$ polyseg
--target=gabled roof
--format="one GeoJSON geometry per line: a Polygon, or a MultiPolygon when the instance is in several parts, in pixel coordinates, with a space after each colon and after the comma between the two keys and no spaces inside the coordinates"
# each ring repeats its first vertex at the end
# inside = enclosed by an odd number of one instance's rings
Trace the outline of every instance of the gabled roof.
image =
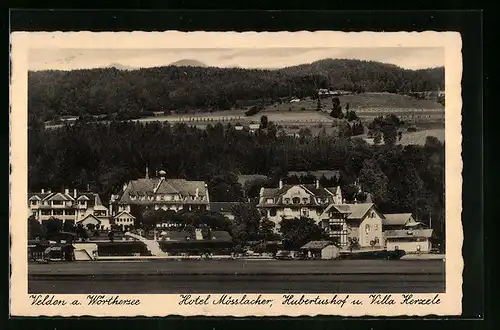
{"type": "Polygon", "coordinates": [[[123,211],[119,212],[116,216],[115,214],[114,218],[117,218],[123,215],[125,215],[129,217],[130,218],[136,219],[135,218],[135,217],[128,212],[126,211],[123,211]]]}
{"type": "Polygon", "coordinates": [[[232,241],[232,238],[230,234],[226,231],[211,231],[211,238],[212,240],[223,241],[232,241]]]}
{"type": "Polygon", "coordinates": [[[433,235],[433,229],[419,229],[417,230],[390,230],[383,232],[385,239],[396,238],[431,238],[433,235]]]}
{"type": "MultiPolygon", "coordinates": [[[[74,201],[75,199],[72,193],[68,194],[60,192],[46,192],[42,193],[28,193],[28,200],[36,199],[40,199],[44,201],[50,201],[54,200],[59,201],[74,201]]],[[[88,200],[90,206],[97,205],[101,205],[102,203],[98,194],[90,192],[80,192],[76,194],[77,200],[88,200]]]]}
{"type": "Polygon", "coordinates": [[[332,245],[336,245],[329,241],[311,241],[309,242],[300,248],[301,249],[322,249],[326,247],[332,245]]]}
{"type": "MultiPolygon", "coordinates": [[[[340,213],[347,214],[347,219],[362,219],[366,214],[374,205],[373,203],[365,203],[363,204],[332,204],[328,206],[325,210],[323,214],[325,214],[330,211],[335,210],[340,213]]],[[[383,214],[380,215],[384,218],[383,214]]]]}
{"type": "Polygon", "coordinates": [[[412,218],[412,214],[410,213],[396,213],[392,214],[384,214],[385,219],[383,221],[383,225],[404,225],[408,223],[412,218]]]}
{"type": "Polygon", "coordinates": [[[95,220],[99,223],[101,223],[101,219],[100,221],[97,217],[90,213],[91,214],[88,214],[82,219],[76,222],[79,223],[80,223],[90,218],[96,219],[95,220]]]}
{"type": "Polygon", "coordinates": [[[165,180],[161,180],[158,187],[156,189],[155,193],[162,194],[179,194],[179,192],[169,181],[165,180]]]}
{"type": "MultiPolygon", "coordinates": [[[[139,201],[132,201],[130,196],[143,196],[147,195],[151,196],[155,193],[162,194],[179,194],[184,197],[199,195],[200,196],[205,196],[208,192],[204,181],[190,181],[183,179],[163,179],[153,178],[151,179],[139,179],[130,181],[125,190],[117,200],[120,203],[142,203],[139,201]]],[[[151,201],[145,200],[143,204],[151,203],[151,201]]]]}
{"type": "Polygon", "coordinates": [[[66,201],[71,200],[68,197],[61,193],[57,193],[49,198],[47,199],[50,201],[66,201]]]}
{"type": "Polygon", "coordinates": [[[327,197],[332,195],[336,195],[337,187],[322,187],[316,188],[316,184],[299,184],[295,185],[287,184],[280,188],[263,188],[262,191],[261,197],[265,197],[274,198],[280,197],[286,193],[290,189],[295,186],[298,186],[305,190],[314,196],[319,197],[327,197]]]}
{"type": "Polygon", "coordinates": [[[40,193],[42,192],[36,192],[38,193],[28,193],[28,200],[30,200],[34,197],[36,196],[42,200],[44,200],[51,196],[55,194],[56,193],[49,192],[40,193]]]}

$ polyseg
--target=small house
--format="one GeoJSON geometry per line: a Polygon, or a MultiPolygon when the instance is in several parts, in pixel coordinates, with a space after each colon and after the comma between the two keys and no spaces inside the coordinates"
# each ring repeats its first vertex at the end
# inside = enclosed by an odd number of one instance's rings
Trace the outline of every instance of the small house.
{"type": "Polygon", "coordinates": [[[339,256],[340,252],[340,248],[331,242],[329,241],[311,241],[301,247],[301,251],[305,253],[308,258],[319,259],[335,259],[339,256]]]}
{"type": "Polygon", "coordinates": [[[386,244],[386,249],[389,251],[403,250],[407,253],[428,253],[432,250],[432,245],[431,241],[433,237],[433,229],[423,229],[413,230],[389,230],[384,232],[384,236],[386,244]]]}

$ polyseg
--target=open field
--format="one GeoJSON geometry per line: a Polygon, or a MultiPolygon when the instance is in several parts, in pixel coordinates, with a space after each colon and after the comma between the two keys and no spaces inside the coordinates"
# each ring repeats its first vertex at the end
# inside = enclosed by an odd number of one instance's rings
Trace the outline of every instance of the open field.
{"type": "MultiPolygon", "coordinates": [[[[355,94],[338,96],[340,103],[344,108],[348,102],[351,110],[360,110],[374,108],[384,108],[388,109],[392,108],[407,109],[412,109],[443,110],[443,106],[437,102],[430,100],[421,100],[404,95],[388,93],[364,93],[360,94],[355,94]]],[[[317,107],[317,100],[307,98],[296,102],[289,102],[267,106],[265,111],[287,111],[291,109],[293,111],[300,110],[303,108],[307,110],[315,110],[317,107]]],[[[332,108],[332,98],[335,96],[330,96],[321,99],[321,104],[323,108],[332,108]]]]}
{"type": "Polygon", "coordinates": [[[330,292],[334,293],[347,292],[367,293],[374,292],[394,293],[399,292],[443,292],[445,287],[444,262],[440,260],[421,260],[413,261],[395,260],[391,261],[381,260],[343,260],[293,261],[259,260],[184,261],[82,262],[47,264],[29,264],[28,269],[29,276],[28,285],[30,293],[192,293],[249,292],[253,293],[274,292],[330,292]]]}
{"type": "MultiPolygon", "coordinates": [[[[317,101],[313,99],[308,98],[295,102],[290,102],[266,106],[264,110],[253,116],[245,116],[246,109],[235,109],[223,111],[182,114],[162,115],[137,119],[135,121],[144,123],[155,122],[183,123],[203,129],[210,125],[214,125],[218,123],[235,125],[239,124],[247,126],[251,124],[259,123],[261,115],[266,115],[269,120],[284,127],[288,134],[293,132],[293,127],[289,126],[309,127],[320,124],[327,128],[332,126],[335,120],[328,115],[332,106],[331,97],[322,99],[322,111],[316,111],[317,101]]],[[[342,107],[349,103],[350,109],[355,111],[362,121],[366,123],[371,121],[377,116],[383,116],[391,114],[398,116],[407,123],[418,124],[439,121],[444,122],[444,107],[435,101],[414,99],[408,96],[388,93],[363,93],[343,96],[339,97],[342,107]]],[[[64,125],[47,125],[46,128],[58,128],[64,125]]],[[[321,129],[313,130],[313,134],[319,133],[321,129]]],[[[327,134],[331,134],[332,129],[327,129],[327,134]]]]}
{"type": "MultiPolygon", "coordinates": [[[[427,137],[432,136],[437,138],[440,142],[445,142],[445,128],[436,128],[434,129],[430,129],[414,132],[403,132],[401,140],[396,143],[404,146],[407,145],[425,145],[427,137]]],[[[368,138],[364,134],[363,138],[368,144],[373,144],[373,138],[368,138]]]]}

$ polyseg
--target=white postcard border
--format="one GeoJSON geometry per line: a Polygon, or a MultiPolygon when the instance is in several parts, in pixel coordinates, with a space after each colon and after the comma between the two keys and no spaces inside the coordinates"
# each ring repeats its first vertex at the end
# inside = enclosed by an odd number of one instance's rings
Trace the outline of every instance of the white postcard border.
{"type": "MultiPolygon", "coordinates": [[[[457,315],[461,314],[463,260],[462,255],[463,233],[461,219],[462,206],[461,111],[461,79],[462,73],[461,38],[458,32],[399,32],[395,33],[365,32],[350,33],[326,31],[306,32],[189,32],[170,31],[166,32],[103,32],[99,33],[85,32],[16,32],[11,34],[11,81],[10,144],[11,160],[10,191],[11,278],[10,287],[10,311],[13,316],[153,316],[181,315],[186,316],[295,316],[310,315],[373,316],[392,316],[457,315]],[[401,295],[393,294],[399,300],[395,306],[369,304],[368,294],[349,294],[349,299],[360,299],[365,303],[361,306],[346,304],[343,308],[333,305],[281,306],[282,294],[264,294],[262,298],[274,300],[273,305],[222,305],[179,306],[180,294],[169,294],[120,295],[120,299],[140,299],[140,306],[86,306],[86,295],[54,295],[57,299],[69,301],[65,306],[41,306],[31,305],[32,301],[27,292],[27,220],[28,211],[26,203],[27,189],[27,55],[30,48],[142,48],[254,48],[257,44],[259,48],[270,47],[350,47],[445,47],[445,57],[446,109],[445,113],[446,183],[446,292],[439,294],[440,305],[399,305],[401,295]],[[81,305],[70,305],[75,298],[81,301],[81,305]]],[[[433,298],[436,294],[418,294],[419,298],[433,298]]],[[[331,299],[335,294],[319,294],[322,298],[331,299]]],[[[212,294],[210,300],[217,299],[221,294],[212,294]]],[[[315,298],[317,294],[305,294],[309,298],[315,298]]],[[[348,294],[337,294],[341,299],[348,294]]],[[[248,299],[259,296],[249,294],[248,299]]]]}

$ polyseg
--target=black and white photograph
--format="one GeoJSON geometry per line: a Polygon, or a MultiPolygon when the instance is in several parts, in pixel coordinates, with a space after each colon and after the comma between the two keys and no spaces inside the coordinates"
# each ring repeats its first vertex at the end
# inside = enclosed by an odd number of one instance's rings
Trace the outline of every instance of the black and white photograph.
{"type": "Polygon", "coordinates": [[[176,295],[175,304],[195,304],[212,294],[221,305],[248,304],[280,293],[290,305],[315,304],[324,296],[341,301],[347,294],[369,296],[368,302],[384,305],[404,293],[408,303],[420,293],[436,302],[438,294],[447,294],[449,266],[460,267],[449,255],[460,258],[461,236],[449,237],[449,226],[460,226],[460,216],[449,219],[447,179],[460,180],[460,170],[448,173],[447,149],[460,148],[460,137],[449,141],[448,125],[460,125],[460,108],[451,124],[448,92],[460,96],[460,90],[447,90],[446,45],[434,42],[404,45],[405,38],[388,46],[349,43],[291,45],[290,40],[301,41],[304,37],[277,38],[272,44],[244,42],[244,35],[231,37],[244,43],[212,43],[222,32],[194,41],[178,32],[176,46],[133,47],[133,43],[78,43],[43,46],[42,42],[25,48],[26,84],[25,106],[27,186],[24,197],[26,213],[22,240],[27,257],[25,269],[27,293],[38,306],[56,304],[57,295],[83,295],[89,299],[141,295],[176,295]]]}

